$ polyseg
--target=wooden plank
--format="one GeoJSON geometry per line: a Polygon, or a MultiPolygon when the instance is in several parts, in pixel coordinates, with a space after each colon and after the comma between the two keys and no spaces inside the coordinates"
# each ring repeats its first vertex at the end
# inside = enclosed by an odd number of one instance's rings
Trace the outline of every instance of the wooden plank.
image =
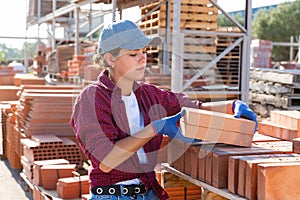
{"type": "Polygon", "coordinates": [[[300,191],[298,187],[300,180],[300,162],[290,163],[280,163],[276,163],[258,164],[258,188],[257,195],[258,199],[262,200],[275,199],[280,199],[291,200],[300,199],[300,191]]]}

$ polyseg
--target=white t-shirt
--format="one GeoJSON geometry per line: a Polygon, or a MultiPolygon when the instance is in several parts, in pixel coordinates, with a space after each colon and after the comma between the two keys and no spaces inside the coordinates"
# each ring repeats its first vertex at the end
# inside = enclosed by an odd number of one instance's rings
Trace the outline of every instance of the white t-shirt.
{"type": "MultiPolygon", "coordinates": [[[[127,117],[129,122],[130,132],[131,135],[133,135],[140,130],[144,128],[144,120],[143,116],[140,111],[135,94],[133,93],[135,92],[131,92],[130,96],[122,96],[122,100],[123,100],[125,104],[127,117]]],[[[143,146],[137,152],[138,157],[140,161],[140,163],[144,164],[148,162],[147,159],[143,146]]],[[[128,185],[133,184],[138,184],[140,183],[140,179],[136,178],[134,179],[117,183],[118,184],[128,185]]]]}
{"type": "MultiPolygon", "coordinates": [[[[135,94],[132,91],[130,96],[122,96],[122,100],[124,101],[126,109],[127,116],[129,123],[130,130],[130,134],[133,135],[137,132],[144,128],[144,121],[143,116],[140,111],[135,94]]],[[[137,152],[140,162],[143,164],[147,163],[147,158],[145,154],[144,149],[142,146],[137,152]]]]}

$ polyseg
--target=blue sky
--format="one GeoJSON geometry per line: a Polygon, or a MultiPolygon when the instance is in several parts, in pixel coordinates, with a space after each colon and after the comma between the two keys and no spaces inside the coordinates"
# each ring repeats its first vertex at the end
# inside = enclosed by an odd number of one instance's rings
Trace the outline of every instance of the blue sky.
{"type": "MultiPolygon", "coordinates": [[[[0,31],[0,37],[4,37],[8,36],[12,37],[23,37],[27,34],[28,37],[33,36],[37,36],[37,28],[31,27],[26,31],[26,2],[29,0],[11,0],[7,1],[1,0],[0,3],[0,22],[1,26],[0,31]]],[[[217,0],[218,4],[226,11],[242,10],[245,8],[245,4],[246,0],[217,0]]],[[[271,5],[288,1],[289,0],[252,0],[252,7],[259,7],[267,5],[271,5]]],[[[13,39],[6,39],[0,38],[0,43],[5,43],[9,47],[16,47],[20,49],[25,40],[13,39]]],[[[43,26],[45,27],[41,27],[41,37],[46,37],[47,26],[43,26]]]]}

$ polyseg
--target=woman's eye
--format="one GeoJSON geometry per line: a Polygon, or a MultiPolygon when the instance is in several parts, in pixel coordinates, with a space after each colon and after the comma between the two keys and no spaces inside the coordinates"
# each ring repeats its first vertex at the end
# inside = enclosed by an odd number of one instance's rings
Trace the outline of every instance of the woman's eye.
{"type": "Polygon", "coordinates": [[[137,56],[137,53],[132,53],[134,54],[128,54],[133,57],[137,56]]]}

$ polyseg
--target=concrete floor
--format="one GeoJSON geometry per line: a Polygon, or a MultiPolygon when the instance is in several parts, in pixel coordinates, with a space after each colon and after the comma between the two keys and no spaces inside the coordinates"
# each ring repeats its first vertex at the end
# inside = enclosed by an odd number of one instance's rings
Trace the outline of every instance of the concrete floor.
{"type": "Polygon", "coordinates": [[[8,159],[0,159],[0,199],[3,200],[33,200],[32,195],[29,191],[26,191],[26,184],[20,177],[20,170],[18,169],[12,169],[9,164],[7,160],[8,159]]]}

